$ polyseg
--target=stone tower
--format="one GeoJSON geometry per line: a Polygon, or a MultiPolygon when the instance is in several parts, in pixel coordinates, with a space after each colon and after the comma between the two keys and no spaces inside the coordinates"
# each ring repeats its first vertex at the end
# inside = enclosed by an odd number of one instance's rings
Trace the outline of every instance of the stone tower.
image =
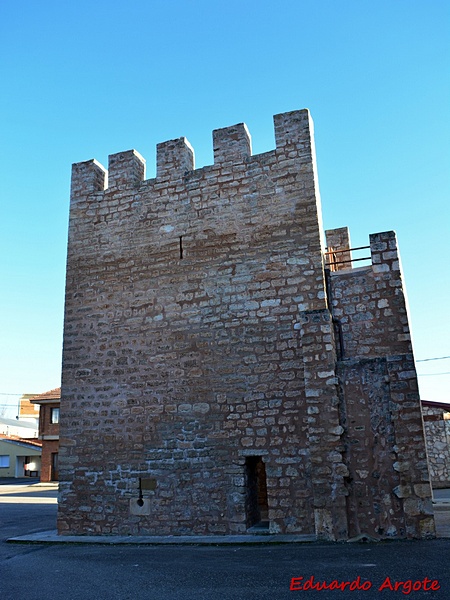
{"type": "Polygon", "coordinates": [[[248,128],[243,124],[213,131],[214,165],[194,169],[194,151],[184,137],[157,145],[157,177],[145,180],[145,161],[134,149],[109,156],[108,172],[94,160],[73,165],[67,272],[61,410],[60,495],[58,526],[60,534],[211,535],[242,534],[256,529],[336,540],[362,535],[374,537],[421,537],[434,535],[423,428],[395,235],[392,231],[370,236],[371,265],[352,269],[350,245],[346,228],[327,232],[333,254],[325,254],[311,117],[306,109],[274,116],[276,150],[253,156],[248,128]]]}

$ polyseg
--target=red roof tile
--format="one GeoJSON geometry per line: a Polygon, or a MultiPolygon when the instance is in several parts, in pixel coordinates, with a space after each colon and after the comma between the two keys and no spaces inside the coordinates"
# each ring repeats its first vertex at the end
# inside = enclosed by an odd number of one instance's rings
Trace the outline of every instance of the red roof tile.
{"type": "Polygon", "coordinates": [[[12,435],[0,434],[0,439],[7,440],[15,442],[19,442],[24,443],[41,448],[42,446],[42,441],[35,439],[25,438],[18,436],[12,435]]]}
{"type": "Polygon", "coordinates": [[[46,392],[39,395],[34,396],[29,400],[32,402],[36,400],[53,400],[51,399],[59,400],[61,397],[61,388],[59,387],[57,388],[56,388],[46,392]]]}

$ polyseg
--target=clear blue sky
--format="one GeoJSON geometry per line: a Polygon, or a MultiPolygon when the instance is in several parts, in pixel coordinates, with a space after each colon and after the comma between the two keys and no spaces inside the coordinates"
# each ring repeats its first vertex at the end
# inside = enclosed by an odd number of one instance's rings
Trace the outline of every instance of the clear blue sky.
{"type": "MultiPolygon", "coordinates": [[[[274,148],[272,114],[309,107],[315,123],[319,177],[325,228],[349,225],[353,245],[367,245],[369,233],[396,229],[399,240],[409,301],[416,359],[450,356],[449,298],[450,230],[449,198],[450,68],[449,0],[280,0],[276,3],[260,0],[218,2],[202,0],[78,0],[74,2],[26,0],[0,3],[0,151],[1,159],[0,196],[0,405],[15,403],[22,392],[40,393],[60,385],[65,267],[71,163],[95,158],[107,167],[107,155],[135,147],[147,160],[147,177],[153,177],[156,143],[184,135],[195,148],[197,167],[212,163],[211,130],[245,121],[252,135],[254,154],[274,148]]],[[[450,359],[417,363],[423,399],[450,401],[450,359]]]]}

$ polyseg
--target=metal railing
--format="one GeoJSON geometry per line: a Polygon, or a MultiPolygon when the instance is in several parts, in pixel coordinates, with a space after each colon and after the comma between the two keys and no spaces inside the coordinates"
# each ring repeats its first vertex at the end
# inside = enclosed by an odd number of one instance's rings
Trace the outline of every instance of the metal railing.
{"type": "Polygon", "coordinates": [[[327,248],[328,251],[323,254],[326,258],[326,263],[328,267],[329,265],[331,271],[335,271],[339,270],[338,265],[341,265],[354,262],[366,260],[371,260],[371,256],[367,256],[358,258],[353,258],[345,259],[341,260],[337,255],[343,254],[347,254],[351,256],[350,252],[356,251],[370,249],[370,246],[364,246],[362,247],[350,248],[342,250],[330,250],[327,248]]]}

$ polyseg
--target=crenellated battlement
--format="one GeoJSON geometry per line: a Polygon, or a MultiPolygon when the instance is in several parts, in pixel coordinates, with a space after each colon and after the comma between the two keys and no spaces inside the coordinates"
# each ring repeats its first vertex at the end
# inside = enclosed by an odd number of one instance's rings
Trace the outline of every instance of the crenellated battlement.
{"type": "Polygon", "coordinates": [[[88,161],[72,164],[71,189],[71,197],[83,196],[102,191],[107,187],[108,173],[106,169],[98,162],[94,159],[88,161]]]}
{"type": "Polygon", "coordinates": [[[108,188],[120,188],[121,186],[134,185],[138,184],[145,179],[145,174],[146,160],[135,150],[124,151],[109,156],[108,169],[108,188]]]}
{"type": "Polygon", "coordinates": [[[157,144],[157,179],[175,179],[184,175],[188,171],[195,169],[195,158],[193,148],[185,137],[180,138],[157,144]]]}
{"type": "Polygon", "coordinates": [[[314,135],[313,122],[308,109],[293,111],[279,114],[274,116],[275,141],[277,150],[289,148],[293,146],[304,147],[311,144],[314,135]]]}
{"type": "Polygon", "coordinates": [[[241,162],[252,155],[251,141],[251,137],[245,123],[241,123],[236,125],[224,128],[213,130],[214,164],[223,164],[235,162],[241,162]]]}
{"type": "MultiPolygon", "coordinates": [[[[72,197],[84,196],[107,189],[123,189],[127,187],[135,187],[145,180],[146,161],[135,149],[109,155],[108,170],[95,160],[73,164],[72,173],[72,197]]],[[[274,115],[274,124],[276,149],[271,151],[273,155],[281,155],[295,150],[299,153],[313,150],[313,125],[308,109],[274,115]]],[[[252,155],[251,136],[244,122],[231,126],[214,130],[212,134],[214,158],[214,167],[221,168],[241,164],[252,159],[257,160],[258,155],[252,155]]],[[[156,181],[174,182],[195,169],[195,152],[185,136],[157,144],[156,181]]]]}

